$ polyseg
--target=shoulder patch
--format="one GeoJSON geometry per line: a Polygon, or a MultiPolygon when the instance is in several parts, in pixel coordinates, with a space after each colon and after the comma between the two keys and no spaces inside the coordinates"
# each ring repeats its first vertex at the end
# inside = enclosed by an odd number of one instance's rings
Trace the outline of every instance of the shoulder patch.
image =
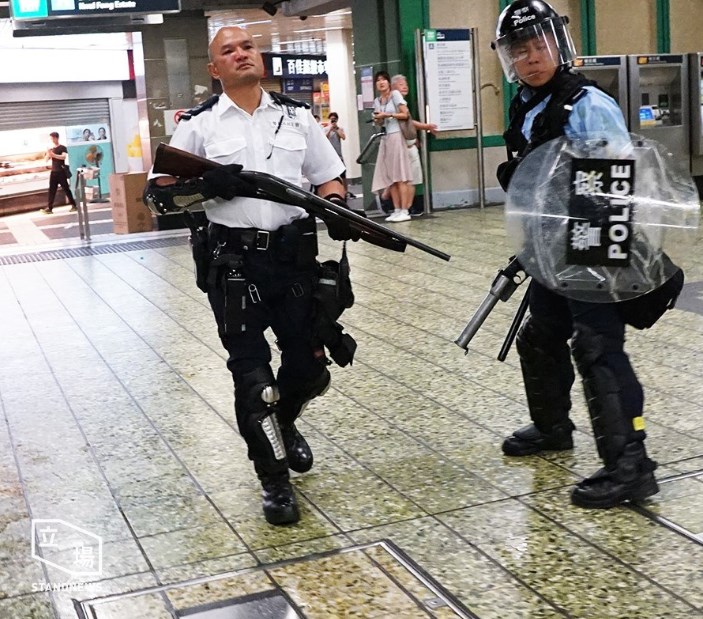
{"type": "Polygon", "coordinates": [[[586,95],[589,93],[585,87],[581,87],[572,97],[570,101],[567,102],[567,105],[571,105],[573,107],[576,103],[577,102],[586,95]]]}
{"type": "Polygon", "coordinates": [[[202,103],[188,110],[181,115],[179,121],[185,121],[190,120],[194,116],[196,116],[205,111],[212,108],[219,100],[219,95],[214,95],[202,103]]]}
{"type": "Polygon", "coordinates": [[[283,106],[300,107],[307,109],[309,109],[310,105],[306,103],[292,98],[282,94],[271,90],[268,94],[270,95],[275,104],[283,106]]]}

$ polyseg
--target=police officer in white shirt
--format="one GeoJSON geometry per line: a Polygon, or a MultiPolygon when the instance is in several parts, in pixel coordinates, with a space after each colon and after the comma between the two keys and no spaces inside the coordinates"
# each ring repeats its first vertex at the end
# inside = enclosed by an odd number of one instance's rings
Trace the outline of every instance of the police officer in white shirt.
{"type": "MultiPolygon", "coordinates": [[[[266,94],[259,83],[264,73],[262,56],[246,29],[227,27],[220,29],[209,46],[209,73],[222,83],[223,92],[182,117],[172,138],[171,145],[225,165],[205,173],[201,179],[182,180],[161,176],[149,180],[144,200],[173,205],[175,210],[202,200],[209,223],[208,249],[213,260],[205,286],[222,342],[229,354],[227,365],[233,376],[237,423],[263,488],[263,511],[268,522],[278,525],[298,522],[299,512],[287,469],[306,473],[313,464],[312,451],[293,423],[309,401],[327,390],[331,381],[324,356],[314,349],[312,327],[312,290],[317,278],[317,246],[315,218],[299,207],[251,198],[251,188],[236,175],[241,168],[266,172],[302,187],[303,174],[316,188],[317,194],[345,207],[342,178],[345,167],[305,105],[276,93],[266,94]],[[263,332],[271,326],[281,352],[281,364],[275,377],[271,367],[271,352],[263,332]]],[[[358,240],[360,234],[342,220],[329,221],[328,232],[334,240],[358,240]]]]}

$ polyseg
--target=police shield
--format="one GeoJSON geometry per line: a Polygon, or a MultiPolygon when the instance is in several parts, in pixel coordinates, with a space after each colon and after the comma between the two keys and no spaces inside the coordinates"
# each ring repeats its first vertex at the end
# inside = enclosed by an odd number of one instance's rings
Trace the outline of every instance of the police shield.
{"type": "Polygon", "coordinates": [[[526,272],[548,288],[569,298],[592,302],[618,302],[638,297],[662,285],[677,270],[672,260],[681,264],[687,262],[685,252],[695,241],[700,208],[696,186],[688,173],[680,169],[664,146],[653,140],[631,135],[620,138],[609,136],[562,137],[548,142],[531,152],[520,164],[510,182],[506,205],[506,227],[507,233],[526,272]]]}

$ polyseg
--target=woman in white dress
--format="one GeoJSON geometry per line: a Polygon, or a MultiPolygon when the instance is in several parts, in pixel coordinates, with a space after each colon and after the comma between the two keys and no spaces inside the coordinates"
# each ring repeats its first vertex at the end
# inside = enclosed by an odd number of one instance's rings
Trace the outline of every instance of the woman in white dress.
{"type": "Polygon", "coordinates": [[[372,191],[379,192],[388,187],[394,208],[394,212],[385,220],[391,222],[409,221],[410,217],[407,208],[403,209],[403,192],[405,183],[412,181],[412,174],[405,140],[402,134],[398,120],[408,120],[408,108],[405,100],[399,92],[391,89],[391,82],[389,74],[384,71],[378,71],[373,78],[379,96],[374,100],[374,123],[385,128],[385,135],[381,140],[372,183],[372,191]]]}

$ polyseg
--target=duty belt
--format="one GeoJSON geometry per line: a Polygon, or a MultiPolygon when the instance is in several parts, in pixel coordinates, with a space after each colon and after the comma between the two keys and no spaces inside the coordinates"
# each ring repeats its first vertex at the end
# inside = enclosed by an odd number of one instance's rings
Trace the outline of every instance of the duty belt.
{"type": "Polygon", "coordinates": [[[211,237],[219,242],[224,243],[236,251],[267,251],[274,248],[276,243],[280,236],[279,231],[270,231],[251,228],[230,228],[219,224],[209,223],[211,237]]]}
{"type": "Polygon", "coordinates": [[[280,249],[283,241],[290,238],[292,228],[297,229],[296,235],[296,243],[300,243],[302,238],[306,237],[314,242],[314,232],[317,228],[313,217],[296,220],[290,224],[282,226],[278,230],[271,231],[252,228],[232,228],[212,222],[209,225],[210,238],[220,245],[226,246],[228,253],[242,253],[256,251],[264,252],[271,251],[276,252],[280,249]]]}

